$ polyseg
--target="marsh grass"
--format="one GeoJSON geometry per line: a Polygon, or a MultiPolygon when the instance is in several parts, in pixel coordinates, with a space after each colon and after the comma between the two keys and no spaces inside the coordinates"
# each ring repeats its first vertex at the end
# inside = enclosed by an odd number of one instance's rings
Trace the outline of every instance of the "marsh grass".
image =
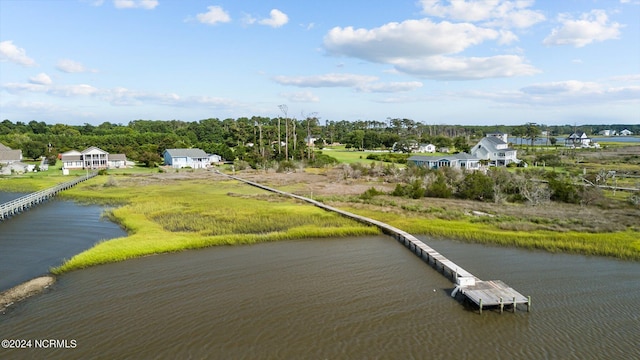
{"type": "Polygon", "coordinates": [[[103,186],[107,179],[101,179],[70,191],[70,196],[81,199],[95,198],[93,193],[97,191],[101,200],[107,202],[121,202],[127,204],[111,210],[105,215],[118,223],[128,232],[130,236],[101,242],[92,248],[65,261],[63,265],[51,270],[56,274],[76,269],[153,254],[179,251],[219,245],[248,244],[271,241],[307,238],[334,237],[379,234],[378,228],[363,225],[340,216],[306,204],[268,194],[264,191],[231,181],[185,180],[163,185],[132,186],[120,179],[117,186],[103,186]]]}
{"type": "Polygon", "coordinates": [[[443,238],[451,238],[471,242],[535,249],[540,249],[551,252],[562,252],[615,257],[628,260],[640,260],[640,237],[638,232],[631,229],[627,230],[611,232],[599,232],[559,231],[554,228],[548,229],[538,226],[532,222],[519,221],[514,219],[479,221],[470,221],[477,218],[468,216],[463,219],[443,219],[435,217],[424,218],[423,212],[418,213],[405,211],[400,212],[377,209],[372,207],[350,207],[340,206],[346,210],[384,222],[413,234],[421,234],[443,238]]]}

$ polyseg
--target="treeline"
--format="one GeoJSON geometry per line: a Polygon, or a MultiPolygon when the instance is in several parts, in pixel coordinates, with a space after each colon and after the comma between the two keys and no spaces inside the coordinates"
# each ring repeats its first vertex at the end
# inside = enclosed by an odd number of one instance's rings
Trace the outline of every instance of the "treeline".
{"type": "MultiPolygon", "coordinates": [[[[27,123],[7,120],[0,122],[0,142],[14,149],[22,149],[24,157],[36,159],[44,155],[53,158],[58,154],[72,149],[81,150],[90,146],[96,146],[111,153],[125,153],[128,158],[143,162],[150,166],[162,162],[161,155],[167,148],[200,148],[209,153],[215,153],[230,161],[243,161],[255,168],[270,162],[279,162],[283,160],[304,160],[308,162],[319,161],[314,150],[320,149],[326,144],[341,143],[352,149],[393,149],[408,153],[411,143],[432,143],[439,147],[454,146],[462,151],[479,138],[490,132],[502,132],[534,140],[546,129],[552,136],[574,132],[575,126],[548,126],[529,123],[518,126],[473,126],[424,124],[410,119],[389,118],[384,121],[321,121],[317,116],[309,116],[304,119],[281,117],[274,118],[260,117],[225,119],[210,118],[192,122],[177,120],[133,120],[126,125],[107,122],[97,125],[86,124],[82,125],[50,124],[33,120],[27,123]]],[[[589,133],[596,133],[603,129],[621,130],[625,128],[640,134],[640,125],[591,125],[580,129],[589,133]]]]}

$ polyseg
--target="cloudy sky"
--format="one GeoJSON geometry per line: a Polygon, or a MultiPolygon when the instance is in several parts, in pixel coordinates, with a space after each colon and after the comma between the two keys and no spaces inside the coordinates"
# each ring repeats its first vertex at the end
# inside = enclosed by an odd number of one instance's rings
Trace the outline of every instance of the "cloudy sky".
{"type": "Polygon", "coordinates": [[[379,120],[408,118],[428,124],[521,124],[535,122],[549,125],[574,124],[640,123],[640,0],[393,0],[335,0],[313,1],[289,0],[186,0],[0,0],[0,119],[73,124],[125,123],[137,119],[194,121],[212,117],[221,119],[255,115],[273,117],[281,115],[278,105],[287,104],[289,116],[301,118],[313,113],[323,120],[379,120]]]}

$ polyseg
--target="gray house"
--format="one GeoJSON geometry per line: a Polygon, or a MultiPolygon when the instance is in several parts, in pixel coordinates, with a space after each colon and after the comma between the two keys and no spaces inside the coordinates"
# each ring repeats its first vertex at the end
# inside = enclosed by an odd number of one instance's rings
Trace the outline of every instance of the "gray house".
{"type": "Polygon", "coordinates": [[[175,168],[181,168],[188,167],[196,169],[209,167],[210,163],[210,156],[202,150],[197,148],[193,148],[189,149],[166,149],[163,153],[164,161],[165,165],[175,168]]]}

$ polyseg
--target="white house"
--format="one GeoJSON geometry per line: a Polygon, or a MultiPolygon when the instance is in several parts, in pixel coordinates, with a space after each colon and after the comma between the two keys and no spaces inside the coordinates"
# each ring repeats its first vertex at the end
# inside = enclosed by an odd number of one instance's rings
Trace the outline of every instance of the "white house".
{"type": "Polygon", "coordinates": [[[628,136],[633,135],[633,132],[632,132],[627,129],[623,129],[625,130],[620,131],[620,135],[623,136],[628,136]]]}
{"type": "Polygon", "coordinates": [[[433,169],[437,169],[441,167],[449,167],[461,169],[476,170],[480,169],[480,159],[466,153],[458,153],[453,155],[444,157],[415,155],[408,158],[408,162],[411,162],[416,165],[433,169]]]}
{"type": "Polygon", "coordinates": [[[591,138],[590,138],[586,135],[587,134],[583,132],[581,134],[577,133],[574,133],[565,139],[565,146],[574,147],[589,147],[591,144],[591,138]]]}
{"type": "Polygon", "coordinates": [[[487,134],[487,136],[481,139],[471,150],[471,155],[483,160],[489,160],[489,165],[496,166],[505,166],[511,163],[517,163],[521,162],[517,158],[517,150],[510,148],[507,142],[502,139],[507,139],[507,134],[502,134],[498,136],[491,134],[487,134]]]}
{"type": "Polygon", "coordinates": [[[196,169],[205,168],[209,167],[211,161],[209,155],[202,150],[197,148],[192,148],[190,149],[167,149],[163,152],[164,162],[165,164],[174,168],[181,168],[188,167],[196,169]]]}
{"type": "Polygon", "coordinates": [[[416,150],[415,151],[415,152],[420,153],[435,153],[436,151],[436,146],[433,144],[420,144],[416,150]]]}
{"type": "Polygon", "coordinates": [[[61,158],[63,165],[63,169],[99,169],[125,167],[126,165],[126,158],[125,154],[111,154],[99,148],[93,146],[86,149],[81,152],[76,150],[71,150],[61,154],[61,158]]]}

